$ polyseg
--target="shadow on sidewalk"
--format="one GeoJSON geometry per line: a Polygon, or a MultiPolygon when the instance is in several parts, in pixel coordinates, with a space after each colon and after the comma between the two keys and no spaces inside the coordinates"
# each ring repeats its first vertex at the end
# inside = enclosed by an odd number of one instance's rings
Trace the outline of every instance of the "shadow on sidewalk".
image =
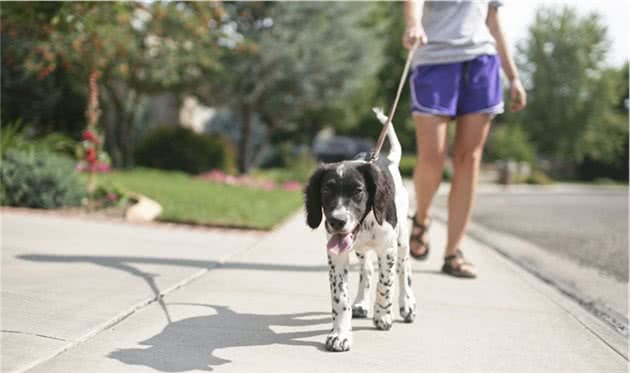
{"type": "Polygon", "coordinates": [[[229,363],[232,361],[215,355],[216,350],[235,347],[262,346],[276,344],[294,346],[310,346],[321,349],[321,343],[304,341],[298,339],[325,335],[329,330],[304,331],[277,333],[272,330],[272,326],[303,327],[330,323],[330,316],[314,319],[312,317],[326,314],[315,312],[273,315],[238,313],[225,306],[197,304],[173,303],[168,306],[202,306],[214,310],[214,314],[187,318],[167,324],[160,333],[139,343],[147,348],[120,349],[110,353],[108,357],[129,365],[141,365],[165,372],[177,372],[195,370],[213,370],[212,367],[229,363]]]}
{"type": "Polygon", "coordinates": [[[186,259],[145,257],[123,256],[87,256],[71,255],[67,256],[61,255],[47,255],[30,254],[26,255],[19,255],[15,258],[29,261],[38,262],[61,263],[84,263],[97,265],[126,272],[133,276],[138,277],[146,282],[163,311],[167,322],[171,323],[171,318],[169,313],[160,294],[160,290],[155,282],[155,277],[160,275],[143,271],[133,265],[147,264],[150,265],[164,265],[184,267],[192,267],[202,269],[220,268],[223,269],[238,269],[272,271],[324,272],[328,271],[328,266],[287,265],[281,264],[259,263],[235,262],[222,263],[217,261],[210,261],[186,259]]]}

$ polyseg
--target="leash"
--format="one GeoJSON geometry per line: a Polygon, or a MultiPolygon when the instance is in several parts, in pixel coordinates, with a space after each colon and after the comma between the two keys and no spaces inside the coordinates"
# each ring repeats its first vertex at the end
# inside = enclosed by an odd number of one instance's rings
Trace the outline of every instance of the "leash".
{"type": "Polygon", "coordinates": [[[409,50],[405,65],[400,79],[395,98],[394,102],[391,108],[386,122],[383,126],[382,130],[379,135],[374,149],[368,162],[372,163],[377,160],[385,139],[387,133],[389,128],[392,124],[391,122],[395,113],[400,97],[410,66],[413,55],[415,51],[419,45],[420,39],[418,39],[409,50]]]}

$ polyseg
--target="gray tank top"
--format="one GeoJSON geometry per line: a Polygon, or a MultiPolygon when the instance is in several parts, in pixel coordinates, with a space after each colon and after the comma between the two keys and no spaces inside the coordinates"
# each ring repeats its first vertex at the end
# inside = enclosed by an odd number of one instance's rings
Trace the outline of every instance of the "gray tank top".
{"type": "Polygon", "coordinates": [[[422,24],[427,35],[428,44],[417,49],[414,56],[413,65],[420,65],[450,63],[471,60],[481,55],[488,54],[492,55],[497,53],[494,39],[485,25],[489,7],[497,7],[502,5],[502,1],[460,1],[425,1],[423,11],[422,24]]]}

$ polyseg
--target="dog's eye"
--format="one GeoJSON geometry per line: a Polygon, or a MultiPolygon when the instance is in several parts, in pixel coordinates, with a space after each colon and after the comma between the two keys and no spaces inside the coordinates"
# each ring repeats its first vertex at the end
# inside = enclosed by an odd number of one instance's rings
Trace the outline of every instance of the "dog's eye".
{"type": "Polygon", "coordinates": [[[329,186],[324,186],[322,189],[322,194],[327,194],[331,192],[331,190],[329,186]]]}

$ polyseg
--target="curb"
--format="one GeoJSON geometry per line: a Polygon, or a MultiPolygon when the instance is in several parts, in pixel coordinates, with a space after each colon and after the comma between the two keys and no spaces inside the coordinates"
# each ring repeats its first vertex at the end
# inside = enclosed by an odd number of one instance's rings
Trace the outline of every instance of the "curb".
{"type": "MultiPolygon", "coordinates": [[[[521,276],[532,286],[549,298],[573,317],[606,344],[627,360],[629,359],[628,346],[629,327],[628,320],[621,312],[615,310],[600,300],[589,296],[576,282],[569,282],[554,273],[553,269],[542,260],[535,259],[537,253],[544,253],[543,249],[517,237],[503,232],[492,230],[471,221],[467,230],[467,235],[495,251],[501,259],[516,272],[520,272],[521,276]]],[[[434,208],[433,218],[442,223],[446,222],[447,213],[444,209],[434,208]]],[[[600,286],[610,286],[615,281],[599,277],[600,286]]],[[[590,269],[582,269],[579,271],[597,271],[590,269]]],[[[548,257],[552,254],[543,254],[548,257]]]]}

